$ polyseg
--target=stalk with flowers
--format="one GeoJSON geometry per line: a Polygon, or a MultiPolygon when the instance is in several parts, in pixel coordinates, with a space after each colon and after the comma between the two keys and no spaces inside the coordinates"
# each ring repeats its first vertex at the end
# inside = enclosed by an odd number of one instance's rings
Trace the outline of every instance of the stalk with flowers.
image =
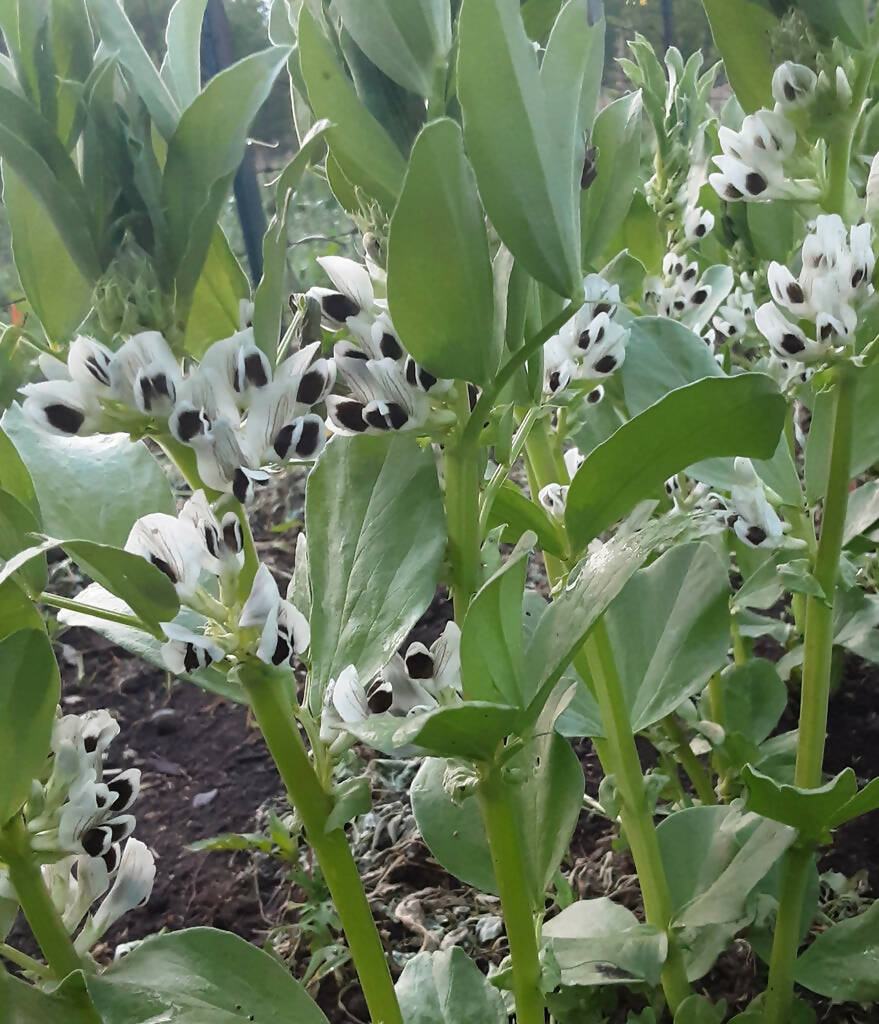
{"type": "Polygon", "coordinates": [[[59,715],[59,677],[43,615],[96,630],[181,679],[249,705],[332,896],[373,1022],[608,1020],[781,1022],[810,1015],[803,989],[836,1000],[877,1001],[873,909],[813,933],[819,914],[816,853],[844,823],[879,806],[878,784],[847,769],[826,782],[822,770],[834,646],[870,655],[876,608],[874,440],[862,427],[875,388],[875,160],[869,151],[877,29],[861,0],[823,8],[741,1],[748,11],[732,23],[716,0],[705,4],[733,91],[720,112],[711,92],[720,71],[670,49],[662,63],[640,37],[622,66],[637,90],[598,109],[605,21],[595,0],[551,4],[548,18],[510,0],[379,2],[368,18],[355,3],[271,5],[270,47],[195,88],[191,64],[200,4],[178,0],[168,26],[166,63],[153,67],[116,0],[52,0],[40,25],[51,46],[37,45],[21,15],[0,23],[10,52],[0,146],[16,259],[32,312],[10,337],[35,356],[0,433],[0,640],[7,742],[0,752],[0,920],[6,937],[20,906],[43,959],[2,943],[0,953],[22,976],[0,975],[12,1011],[127,1022],[185,1007],[251,1019],[326,1020],[304,989],[270,957],[227,934],[198,929],[150,938],[105,969],[88,954],[113,922],[148,897],[157,865],[133,833],[140,774],[113,761],[111,715],[59,715]],[[509,955],[486,976],[460,949],[418,953],[395,980],[344,827],[370,807],[369,781],[348,771],[353,744],[420,762],[410,799],[425,844],[451,875],[500,898],[509,955]],[[216,221],[257,107],[283,66],[288,74],[300,149],[273,186],[277,211],[264,241],[265,274],[252,293],[216,221]],[[318,258],[315,285],[291,297],[285,284],[287,211],[304,173],[322,174],[360,231],[362,259],[318,258]],[[565,855],[582,810],[604,817],[634,861],[643,912],[566,893],[565,855]],[[290,549],[285,592],[256,549],[248,509],[291,474],[307,475],[305,526],[290,549]],[[736,939],[761,958],[765,990],[734,1012],[701,981],[736,939]],[[454,617],[427,643],[408,638],[441,582],[453,595],[454,617]],[[52,592],[45,554],[59,547],[91,582],[72,598],[52,592]],[[587,796],[571,738],[591,739],[605,775],[597,799],[587,796]],[[80,62],[66,65],[60,25],[75,28],[80,62]],[[39,227],[51,260],[40,264],[25,241],[39,227]],[[45,283],[56,270],[72,282],[62,302],[45,283]],[[799,729],[779,725],[789,697],[799,703],[799,729]],[[755,640],[775,638],[779,660],[757,657],[755,640]],[[73,109],[63,83],[82,86],[73,109]]]}

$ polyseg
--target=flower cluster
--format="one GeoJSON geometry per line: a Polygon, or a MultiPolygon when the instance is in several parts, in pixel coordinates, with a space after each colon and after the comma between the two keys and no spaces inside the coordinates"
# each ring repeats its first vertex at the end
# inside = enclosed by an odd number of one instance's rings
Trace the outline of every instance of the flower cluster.
{"type": "Polygon", "coordinates": [[[41,367],[49,379],[23,387],[25,413],[40,426],[68,437],[120,430],[167,433],[195,450],[199,474],[206,485],[244,501],[256,484],[268,481],[265,465],[278,461],[315,459],[325,444],[324,420],[311,409],[324,400],[336,380],[333,361],[321,358],[317,342],[285,358],[273,371],[267,357],[256,345],[252,328],[247,328],[211,345],[198,364],[184,372],[164,337],[157,332],[142,332],[127,339],[115,353],[94,339],[80,336],[71,344],[66,365],[55,359],[42,358],[41,367]]]}
{"type": "MultiPolygon", "coordinates": [[[[545,390],[551,394],[561,391],[573,381],[596,382],[612,375],[624,363],[626,346],[630,331],[615,320],[621,300],[619,286],[611,285],[598,275],[590,274],[584,280],[585,302],[559,332],[547,341],[544,351],[545,390]]],[[[591,401],[599,401],[604,392],[593,388],[589,396],[591,401]]]]}
{"type": "Polygon", "coordinates": [[[200,490],[187,501],[178,517],[156,512],[135,521],[124,548],[147,559],[172,581],[182,604],[201,618],[197,628],[175,622],[161,624],[168,641],[162,647],[162,658],[169,671],[180,674],[196,671],[228,657],[241,658],[251,655],[265,663],[275,665],[289,664],[294,654],[301,654],[310,644],[310,630],[306,618],[282,596],[267,566],[258,567],[249,595],[239,613],[219,602],[202,582],[203,575],[220,583],[221,590],[235,585],[244,561],[241,523],[235,513],[229,511],[219,520],[200,490]]]}
{"type": "Polygon", "coordinates": [[[768,342],[774,355],[784,362],[814,363],[825,359],[832,350],[842,351],[852,344],[857,323],[857,305],[873,292],[872,277],[875,266],[871,226],[866,223],[854,227],[848,232],[841,218],[835,214],[818,216],[814,229],[806,238],[802,247],[802,267],[798,276],[779,263],[773,262],[769,265],[768,282],[773,301],[762,304],[756,312],[756,325],[768,342]],[[805,320],[812,325],[808,334],[800,325],[805,320]],[[796,322],[789,321],[781,309],[792,315],[796,322]]]}
{"type": "MultiPolygon", "coordinates": [[[[78,715],[57,716],[51,736],[51,752],[45,777],[34,781],[24,812],[27,830],[35,856],[43,863],[42,871],[53,900],[70,935],[80,931],[74,942],[80,954],[91,948],[117,919],[149,898],[155,875],[154,857],[145,845],[131,836],[136,823],[131,810],[140,789],[139,769],[111,770],[104,766],[104,753],[119,731],[118,725],[105,709],[78,715]],[[101,904],[91,913],[92,905],[103,897],[101,904]]],[[[0,895],[14,899],[14,888],[0,867],[0,895]]]]}
{"type": "MultiPolygon", "coordinates": [[[[564,517],[569,486],[558,483],[550,483],[540,490],[538,496],[541,505],[553,516],[563,521],[564,517]]],[[[568,478],[572,480],[585,459],[575,446],[565,451],[563,458],[568,478]]]]}
{"type": "Polygon", "coordinates": [[[383,714],[400,717],[431,710],[442,704],[454,702],[460,692],[460,631],[454,622],[449,622],[440,636],[429,648],[419,642],[410,644],[404,655],[395,654],[383,669],[365,685],[361,681],[355,665],[350,665],[328,684],[324,697],[320,727],[320,737],[327,744],[344,743],[345,727],[363,722],[371,716],[383,714]]]}
{"type": "Polygon", "coordinates": [[[426,432],[449,425],[454,418],[444,408],[453,386],[453,381],[438,378],[422,367],[406,352],[393,326],[385,299],[377,296],[375,284],[383,285],[382,272],[372,263],[369,268],[344,257],[329,256],[317,259],[335,287],[312,287],[306,295],[319,303],[323,326],[332,333],[347,331],[351,340],[338,340],[333,349],[334,363],[348,394],[327,396],[326,402],[330,425],[334,431],[345,435],[386,433],[390,431],[419,430],[426,432]]]}
{"type": "Polygon", "coordinates": [[[772,89],[776,104],[774,110],[762,109],[745,117],[738,132],[724,125],[717,132],[723,154],[714,158],[718,171],[709,176],[710,183],[720,197],[726,200],[766,201],[779,198],[807,200],[817,198],[819,189],[813,180],[792,178],[797,142],[797,130],[787,114],[810,103],[814,97],[817,80],[815,73],[805,66],[788,62],[777,68],[773,76],[772,89]]]}

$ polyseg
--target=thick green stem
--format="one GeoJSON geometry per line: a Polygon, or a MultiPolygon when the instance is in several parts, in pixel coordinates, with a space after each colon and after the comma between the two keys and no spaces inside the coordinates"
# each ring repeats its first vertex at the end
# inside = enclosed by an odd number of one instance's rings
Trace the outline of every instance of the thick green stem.
{"type": "MultiPolygon", "coordinates": [[[[821,785],[829,699],[834,626],[834,599],[848,503],[856,384],[855,370],[847,364],[839,364],[833,396],[833,436],[821,531],[813,572],[826,597],[809,596],[806,603],[804,656],[795,778],[796,785],[805,788],[816,788],[821,785]]],[[[766,1024],[783,1024],[788,1021],[793,997],[793,977],[801,927],[801,912],[813,849],[804,843],[792,852],[787,859],[770,964],[770,974],[764,1012],[766,1024]]]]}
{"type": "MultiPolygon", "coordinates": [[[[452,592],[456,622],[461,625],[471,599],[480,586],[481,558],[479,527],[479,498],[480,494],[479,449],[477,445],[465,442],[462,437],[450,443],[445,450],[444,472],[445,478],[445,499],[449,557],[452,571],[452,592]]],[[[466,388],[460,384],[461,392],[459,399],[459,421],[462,425],[468,422],[469,404],[466,388]]]]}
{"type": "Polygon", "coordinates": [[[648,802],[642,769],[629,718],[624,693],[617,669],[606,626],[603,619],[596,624],[579,657],[585,657],[588,668],[586,674],[593,681],[607,739],[595,743],[605,773],[614,775],[621,800],[620,816],[636,867],[643,898],[646,921],[667,934],[668,953],[662,975],[663,989],[672,1014],[689,994],[689,985],[681,950],[671,930],[672,904],[653,819],[648,802]]]}
{"type": "Polygon", "coordinates": [[[683,729],[673,715],[669,715],[663,721],[663,728],[667,736],[675,745],[675,753],[677,758],[691,782],[702,804],[709,805],[717,803],[716,795],[709,779],[702,765],[692,750],[683,729]]]}
{"type": "Polygon", "coordinates": [[[545,1024],[544,1001],[540,985],[540,968],[534,914],[529,897],[522,852],[522,844],[501,770],[492,765],[482,779],[479,790],[479,800],[503,911],[505,927],[510,946],[517,1024],[545,1024]]]}
{"type": "Polygon", "coordinates": [[[31,850],[23,818],[16,814],[0,831],[0,856],[6,864],[13,887],[35,938],[54,975],[60,980],[83,966],[44,882],[40,867],[31,850]]]}
{"type": "Polygon", "coordinates": [[[135,615],[117,612],[48,593],[43,592],[36,599],[37,603],[61,609],[74,611],[80,614],[86,615],[131,627],[159,638],[165,639],[162,633],[154,630],[135,615]]]}
{"type": "Polygon", "coordinates": [[[402,1018],[379,934],[376,928],[357,868],[342,829],[326,830],[327,820],[333,805],[332,798],[320,784],[301,739],[282,673],[248,665],[242,672],[242,680],[250,698],[252,709],[293,804],[298,813],[338,911],[367,1004],[374,1024],[402,1024],[402,1018]]]}

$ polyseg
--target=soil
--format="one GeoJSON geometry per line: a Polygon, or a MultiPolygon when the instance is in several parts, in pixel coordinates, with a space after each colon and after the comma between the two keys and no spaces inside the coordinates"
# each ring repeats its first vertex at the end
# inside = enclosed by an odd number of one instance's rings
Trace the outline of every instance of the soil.
{"type": "MultiPolygon", "coordinates": [[[[121,734],[111,748],[117,763],[142,768],[144,785],[134,809],[138,820],[136,835],[155,852],[158,871],[149,905],[124,917],[95,952],[99,959],[110,960],[116,945],[160,931],[206,924],[228,930],[281,955],[300,979],[312,968],[310,989],[333,1024],[368,1020],[349,964],[315,968],[295,905],[306,898],[300,879],[291,879],[288,864],[253,851],[193,852],[186,845],[224,832],[251,832],[265,826],[268,808],[284,809],[283,791],[259,731],[249,722],[246,708],[184,684],[169,686],[164,673],[128,656],[88,630],[68,629],[59,638],[65,712],[108,706],[120,721],[121,734]]],[[[373,781],[374,812],[359,821],[350,835],[395,975],[413,952],[459,943],[485,968],[500,961],[507,952],[495,899],[463,886],[436,863],[418,837],[406,792],[414,771],[411,763],[375,759],[364,750],[359,752],[373,781]]],[[[879,681],[879,668],[850,657],[831,707],[826,770],[834,773],[852,764],[861,783],[879,774],[879,718],[874,697],[879,681]]],[[[582,812],[564,872],[581,898],[608,895],[641,914],[640,896],[630,856],[613,848],[614,831],[603,818],[582,812]]],[[[861,876],[861,895],[875,898],[879,867],[879,835],[873,815],[841,827],[822,858],[821,869],[861,876]]],[[[696,987],[715,999],[726,998],[731,1010],[742,1010],[764,984],[765,968],[744,942],[737,942],[696,987]]],[[[302,518],[301,495],[287,493],[262,510],[257,534],[262,556],[272,564],[280,580],[288,574],[296,524],[302,518]],[[287,521],[293,527],[285,533],[269,532],[267,524],[287,521]]],[[[420,640],[433,640],[452,613],[448,596],[442,590],[412,634],[420,640]]],[[[815,998],[819,1019],[830,1024],[867,1024],[873,1013],[851,1005],[831,1007],[815,998]]],[[[586,776],[587,793],[596,798],[602,773],[590,742],[575,744],[586,776]]],[[[12,940],[24,948],[30,946],[26,926],[19,921],[12,940]]],[[[625,1021],[625,1005],[638,1009],[644,1000],[625,997],[617,1019],[625,1021]]],[[[791,707],[787,727],[796,719],[791,707]]]]}

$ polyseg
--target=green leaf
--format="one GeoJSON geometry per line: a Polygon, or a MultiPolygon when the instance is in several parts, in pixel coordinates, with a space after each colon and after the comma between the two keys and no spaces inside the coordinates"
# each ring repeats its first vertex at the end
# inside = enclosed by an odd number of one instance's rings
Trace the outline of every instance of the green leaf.
{"type": "Polygon", "coordinates": [[[721,674],[724,700],[724,719],[721,724],[727,732],[740,734],[755,744],[760,744],[768,737],[776,726],[787,705],[787,689],[780,677],[774,664],[762,658],[754,658],[739,666],[730,666],[721,674]]]}
{"type": "Polygon", "coordinates": [[[188,298],[194,291],[209,249],[220,210],[245,152],[249,126],[265,100],[278,73],[285,64],[290,51],[288,47],[273,47],[248,56],[217,74],[184,112],[169,142],[162,180],[162,200],[166,215],[171,268],[180,294],[188,298]]]}
{"type": "Polygon", "coordinates": [[[411,744],[419,747],[431,754],[447,757],[459,757],[475,761],[488,761],[493,757],[501,741],[515,730],[519,708],[487,701],[469,700],[465,704],[449,707],[442,707],[408,719],[397,729],[394,736],[395,746],[400,747],[411,744]]]}
{"type": "Polygon", "coordinates": [[[0,488],[17,498],[38,520],[40,513],[33,483],[26,466],[19,455],[17,450],[8,436],[4,431],[0,429],[0,488]]]}
{"type": "Polygon", "coordinates": [[[403,180],[405,165],[403,158],[385,130],[363,105],[338,61],[335,53],[308,9],[308,4],[303,4],[299,20],[298,37],[299,59],[310,103],[317,118],[327,118],[334,126],[327,131],[327,140],[332,154],[346,178],[377,200],[388,214],[392,211],[403,180]]]}
{"type": "Polygon", "coordinates": [[[655,927],[641,924],[632,912],[606,898],[576,901],[542,926],[542,936],[561,972],[561,984],[567,986],[613,985],[646,983],[652,986],[658,985],[667,950],[667,937],[655,927]]]}
{"type": "Polygon", "coordinates": [[[811,789],[780,783],[749,765],[745,765],[741,776],[748,789],[747,808],[768,818],[781,822],[799,830],[811,839],[820,839],[836,820],[840,811],[857,793],[857,780],[853,770],[848,767],[821,787],[811,789]]]}
{"type": "Polygon", "coordinates": [[[466,157],[460,127],[451,119],[443,118],[426,126],[415,141],[403,187],[391,224],[388,252],[388,295],[390,311],[401,341],[414,358],[437,376],[462,379],[484,385],[489,383],[496,373],[501,355],[501,339],[493,330],[493,278],[484,218],[476,190],[476,183],[466,157]]]}
{"type": "Polygon", "coordinates": [[[91,308],[92,284],[82,273],[65,240],[59,232],[45,203],[4,160],[3,165],[3,201],[12,234],[13,254],[17,271],[27,299],[41,323],[48,338],[56,345],[64,346],[91,308]]]}
{"type": "Polygon", "coordinates": [[[379,0],[367,6],[357,0],[339,0],[337,5],[346,29],[373,64],[402,87],[429,100],[434,91],[434,71],[445,64],[451,44],[450,10],[447,0],[379,0]]]}
{"type": "MultiPolygon", "coordinates": [[[[857,382],[854,403],[854,426],[850,475],[857,476],[879,461],[879,418],[875,414],[879,398],[879,363],[856,371],[857,382]]],[[[823,496],[826,486],[829,467],[830,449],[833,425],[833,396],[831,391],[825,391],[816,395],[812,408],[812,418],[806,447],[805,468],[806,497],[811,505],[823,496]]]]}
{"type": "Polygon", "coordinates": [[[169,14],[165,34],[166,52],[159,74],[181,110],[186,110],[201,90],[201,43],[202,23],[207,0],[176,0],[169,14]]]}
{"type": "MultiPolygon", "coordinates": [[[[568,741],[556,733],[549,732],[533,738],[509,761],[505,769],[515,779],[509,784],[508,795],[513,805],[518,838],[523,848],[530,898],[535,909],[543,909],[545,893],[568,847],[581,809],[585,781],[579,761],[568,741]]],[[[453,801],[443,786],[445,774],[456,765],[443,759],[427,758],[411,786],[412,806],[421,835],[433,855],[449,872],[463,881],[487,892],[497,893],[493,867],[477,798],[471,795],[458,802],[453,801]]]]}
{"type": "Polygon", "coordinates": [[[713,1004],[707,997],[699,995],[690,995],[678,1007],[674,1019],[674,1024],[722,1024],[726,1016],[726,1003],[722,1000],[719,1005],[713,1004]]]}
{"type": "Polygon", "coordinates": [[[406,965],[395,986],[402,1014],[407,1024],[506,1024],[508,1016],[501,993],[495,988],[460,947],[452,945],[451,949],[417,953],[406,965]]]}
{"type": "Polygon", "coordinates": [[[777,18],[764,6],[754,0],[703,0],[715,42],[723,58],[727,77],[740,104],[747,114],[763,107],[772,107],[771,77],[777,63],[772,40],[773,34],[779,23],[777,18]]]}
{"type": "Polygon", "coordinates": [[[42,617],[20,586],[13,579],[5,579],[0,584],[0,639],[4,639],[21,630],[41,630],[45,629],[42,617]]]}
{"type": "Polygon", "coordinates": [[[220,834],[186,844],[185,849],[193,852],[216,851],[258,850],[269,855],[272,851],[272,842],[261,833],[220,833],[220,834]]]}
{"type": "Polygon", "coordinates": [[[250,293],[249,282],[222,229],[216,226],[195,290],[187,318],[184,339],[184,350],[199,359],[213,342],[228,337],[240,329],[240,300],[249,298],[250,293]]]}
{"type": "Polygon", "coordinates": [[[843,541],[845,546],[864,533],[879,520],[879,481],[869,481],[857,487],[849,495],[843,541]]]}
{"type": "Polygon", "coordinates": [[[640,91],[619,98],[606,106],[596,118],[590,145],[597,147],[596,178],[589,188],[580,194],[580,219],[582,242],[582,258],[584,266],[600,266],[609,244],[624,222],[633,200],[640,177],[641,112],[642,106],[640,91]]]}
{"type": "Polygon", "coordinates": [[[488,521],[489,526],[493,528],[503,525],[507,527],[502,536],[504,542],[515,544],[528,531],[533,531],[536,536],[539,547],[544,551],[559,558],[566,558],[567,554],[564,537],[559,523],[542,507],[529,500],[513,482],[506,479],[495,495],[488,521]]]}
{"type": "Polygon", "coordinates": [[[833,40],[837,38],[847,45],[862,50],[870,37],[864,0],[837,0],[829,4],[822,0],[799,0],[797,7],[803,11],[810,22],[833,40]]]}
{"type": "MultiPolygon", "coordinates": [[[[82,605],[83,611],[65,609],[58,612],[58,621],[66,625],[90,629],[142,660],[166,671],[161,652],[162,640],[138,629],[89,614],[87,609],[94,608],[124,614],[131,614],[131,609],[123,600],[108,591],[98,583],[92,583],[77,594],[73,602],[82,605]]],[[[223,669],[213,665],[179,677],[194,683],[207,692],[216,694],[237,703],[249,703],[242,687],[229,679],[223,669]]],[[[187,609],[183,609],[175,620],[180,626],[197,631],[201,621],[199,616],[187,609]]]]}
{"type": "Polygon", "coordinates": [[[310,707],[317,714],[327,682],[349,664],[355,664],[362,679],[367,680],[384,665],[431,601],[445,549],[445,518],[432,451],[421,449],[412,437],[403,435],[392,438],[362,436],[332,439],[309,476],[306,492],[306,530],[310,579],[315,599],[311,620],[312,685],[309,696],[310,707]]]}
{"type": "Polygon", "coordinates": [[[728,569],[710,545],[700,542],[672,548],[648,567],[635,573],[604,614],[634,733],[642,731],[674,711],[684,700],[702,690],[710,676],[726,663],[729,642],[728,569]]]}
{"type": "Polygon", "coordinates": [[[141,556],[111,546],[84,540],[58,541],[84,573],[124,601],[136,615],[152,626],[172,621],[179,611],[180,605],[174,586],[166,575],[141,556]]]}
{"type": "Polygon", "coordinates": [[[256,344],[274,362],[280,338],[287,279],[286,271],[288,246],[287,227],[293,196],[305,171],[325,150],[324,134],[329,126],[329,121],[316,121],[301,141],[298,151],[279,176],[276,186],[276,212],[268,226],[263,242],[263,275],[254,295],[253,327],[256,344]]]}
{"type": "Polygon", "coordinates": [[[372,805],[372,798],[370,781],[366,776],[345,779],[333,792],[334,805],[326,821],[324,830],[328,833],[341,828],[355,817],[367,813],[372,805]]]}
{"type": "Polygon", "coordinates": [[[129,74],[132,88],[143,101],[162,136],[168,140],[173,135],[179,118],[179,110],[169,90],[146,51],[119,0],[87,0],[89,12],[104,47],[116,57],[129,74]]]}
{"type": "Polygon", "coordinates": [[[775,260],[785,264],[794,246],[795,216],[794,203],[777,200],[771,203],[746,203],[747,225],[758,256],[764,260],[775,260]]]}
{"type": "Polygon", "coordinates": [[[879,1001],[879,900],[857,916],[839,922],[819,934],[812,944],[797,958],[795,978],[799,984],[830,999],[833,1003],[853,1002],[867,1004],[879,1001]]]}
{"type": "Polygon", "coordinates": [[[34,429],[24,418],[19,407],[15,406],[5,412],[2,425],[31,474],[42,514],[42,531],[53,536],[74,536],[122,547],[136,518],[158,511],[175,514],[176,508],[170,486],[159,465],[142,443],[131,443],[127,436],[119,434],[79,438],[64,438],[34,429]]]}
{"type": "MultiPolygon", "coordinates": [[[[39,525],[32,512],[12,495],[4,491],[0,491],[0,559],[9,560],[15,555],[31,546],[34,540],[32,535],[39,531],[39,525]]],[[[45,554],[40,550],[37,557],[16,565],[16,570],[19,574],[19,580],[32,595],[37,595],[45,588],[47,577],[47,567],[45,554]]]]}
{"type": "Polygon", "coordinates": [[[283,1006],[285,1015],[299,1024],[327,1024],[326,1018],[283,964],[274,957],[233,934],[209,928],[193,928],[150,938],[100,975],[87,975],[87,987],[104,1024],[129,1024],[136,1020],[172,1018],[176,1024],[240,1024],[251,1019],[255,1024],[267,1024],[278,1020],[278,1006],[283,1006]]]}
{"type": "Polygon", "coordinates": [[[0,641],[0,663],[4,667],[0,677],[0,826],[8,822],[28,797],[33,779],[38,776],[48,753],[55,712],[60,696],[60,677],[50,642],[44,630],[26,629],[15,633],[0,641]]]}
{"type": "MultiPolygon", "coordinates": [[[[706,377],[724,377],[723,372],[711,355],[701,338],[684,326],[666,318],[654,317],[639,317],[633,321],[622,375],[627,407],[633,416],[643,411],[670,391],[706,377]]],[[[782,435],[770,460],[754,460],[754,467],[761,479],[779,495],[784,503],[799,507],[802,502],[802,489],[786,440],[782,435]]],[[[728,490],[734,481],[733,460],[713,458],[687,468],[689,474],[714,486],[728,490]]]]}
{"type": "Polygon", "coordinates": [[[473,599],[468,609],[462,626],[460,648],[462,686],[467,699],[504,702],[522,708],[527,701],[523,670],[522,604],[529,553],[533,544],[534,534],[526,534],[501,568],[486,582],[473,599]]]}
{"type": "Polygon", "coordinates": [[[573,548],[581,552],[592,539],[660,487],[664,480],[699,460],[715,456],[744,456],[769,459],[776,450],[787,406],[773,381],[765,375],[753,373],[733,378],[707,378],[673,391],[624,425],[607,440],[588,455],[573,479],[567,498],[566,525],[573,548]]]}
{"type": "Polygon", "coordinates": [[[104,1024],[89,999],[81,972],[71,975],[50,994],[35,986],[4,973],[0,979],[0,995],[4,1011],[8,1011],[10,1024],[54,1024],[62,1021],[66,1024],[104,1024]]]}
{"type": "Polygon", "coordinates": [[[580,268],[579,189],[583,154],[579,115],[583,79],[590,53],[589,26],[584,0],[571,0],[558,15],[544,58],[547,78],[538,71],[537,59],[522,23],[518,0],[465,0],[459,19],[457,82],[468,150],[488,217],[506,245],[532,276],[550,286],[561,295],[576,296],[582,288],[580,268]]]}

